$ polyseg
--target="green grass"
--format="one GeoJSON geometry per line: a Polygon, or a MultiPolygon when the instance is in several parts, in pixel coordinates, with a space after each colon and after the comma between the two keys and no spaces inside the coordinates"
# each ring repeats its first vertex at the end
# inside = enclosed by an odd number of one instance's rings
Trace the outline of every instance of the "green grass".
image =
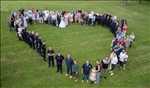
{"type": "MultiPolygon", "coordinates": [[[[123,7],[119,1],[108,2],[102,1],[103,2],[95,1],[88,2],[84,1],[73,1],[75,2],[68,1],[62,2],[64,1],[48,1],[44,2],[32,1],[28,2],[26,1],[22,2],[20,1],[16,2],[6,1],[1,1],[1,87],[4,88],[68,88],[75,88],[82,87],[86,88],[93,87],[102,87],[100,88],[106,87],[110,88],[111,87],[127,87],[150,88],[150,37],[149,39],[150,31],[150,7],[149,9],[150,3],[145,1],[144,4],[139,5],[137,2],[129,2],[127,7],[124,6],[123,7]],[[123,18],[127,19],[129,27],[129,32],[135,32],[136,36],[136,41],[132,48],[129,49],[129,60],[127,65],[127,69],[124,71],[120,71],[116,70],[116,74],[112,77],[108,76],[107,80],[102,80],[100,85],[93,85],[85,83],[85,84],[80,82],[76,83],[74,81],[67,78],[64,75],[56,74],[56,68],[48,68],[46,63],[41,60],[42,58],[33,50],[29,46],[23,42],[18,41],[15,32],[8,32],[7,18],[11,11],[19,9],[20,8],[30,8],[45,9],[45,8],[57,10],[67,10],[78,9],[80,8],[86,10],[93,10],[99,12],[108,12],[119,17],[119,18],[123,18]]],[[[80,60],[81,65],[86,59],[90,59],[94,63],[96,59],[101,59],[110,52],[110,46],[112,35],[107,28],[99,26],[92,27],[76,25],[71,25],[64,30],[59,30],[55,27],[47,25],[38,24],[30,27],[29,30],[33,30],[39,33],[48,46],[52,46],[56,50],[60,49],[60,50],[65,56],[69,51],[73,56],[74,58],[80,60]]]]}

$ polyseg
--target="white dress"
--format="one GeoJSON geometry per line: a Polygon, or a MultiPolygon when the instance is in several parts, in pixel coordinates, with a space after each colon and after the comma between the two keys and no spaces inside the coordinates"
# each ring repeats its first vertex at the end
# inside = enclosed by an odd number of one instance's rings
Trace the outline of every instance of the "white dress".
{"type": "Polygon", "coordinates": [[[64,20],[64,17],[62,17],[59,25],[59,28],[65,28],[66,26],[66,24],[64,20]]]}
{"type": "Polygon", "coordinates": [[[94,69],[92,69],[90,74],[89,79],[92,81],[96,81],[96,70],[94,69]]]}

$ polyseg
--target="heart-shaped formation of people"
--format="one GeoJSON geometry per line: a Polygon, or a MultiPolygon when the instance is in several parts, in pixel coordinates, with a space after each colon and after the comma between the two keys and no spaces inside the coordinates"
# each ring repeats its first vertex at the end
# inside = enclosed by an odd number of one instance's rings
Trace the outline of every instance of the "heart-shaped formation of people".
{"type": "Polygon", "coordinates": [[[88,12],[80,10],[74,11],[60,11],[62,12],[57,11],[53,11],[45,10],[41,11],[37,10],[27,10],[21,9],[17,11],[15,11],[10,15],[9,19],[10,31],[16,31],[17,36],[19,40],[26,42],[28,45],[39,53],[39,55],[43,57],[43,60],[48,62],[48,66],[50,67],[54,67],[56,63],[57,71],[58,72],[62,73],[63,72],[62,65],[64,60],[65,60],[66,68],[67,68],[66,75],[73,79],[77,82],[79,78],[79,64],[77,60],[73,59],[73,57],[69,54],[65,57],[59,52],[55,53],[55,51],[51,48],[46,49],[46,45],[41,39],[37,32],[33,32],[27,31],[28,24],[29,25],[30,25],[38,23],[44,24],[49,24],[60,28],[61,29],[66,27],[70,24],[77,23],[83,25],[93,26],[96,25],[100,25],[109,27],[111,32],[113,33],[114,37],[112,41],[111,48],[111,53],[103,59],[101,60],[96,61],[96,65],[93,65],[87,60],[82,66],[83,71],[82,74],[83,75],[82,82],[86,81],[89,82],[99,84],[100,78],[102,77],[107,78],[103,75],[108,72],[109,72],[111,76],[115,74],[114,73],[113,70],[117,67],[121,68],[121,69],[125,70],[126,63],[128,58],[127,49],[131,46],[135,39],[135,37],[134,33],[127,35],[127,31],[128,27],[127,22],[125,19],[117,20],[117,16],[113,16],[110,14],[105,13],[103,14],[93,12],[95,11],[88,12]]]}

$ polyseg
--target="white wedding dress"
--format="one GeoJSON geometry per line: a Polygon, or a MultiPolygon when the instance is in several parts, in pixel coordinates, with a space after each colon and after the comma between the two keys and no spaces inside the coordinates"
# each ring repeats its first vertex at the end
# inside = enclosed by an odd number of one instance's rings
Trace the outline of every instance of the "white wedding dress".
{"type": "Polygon", "coordinates": [[[66,26],[66,24],[64,20],[64,17],[61,17],[61,22],[60,20],[59,28],[65,28],[66,26]]]}

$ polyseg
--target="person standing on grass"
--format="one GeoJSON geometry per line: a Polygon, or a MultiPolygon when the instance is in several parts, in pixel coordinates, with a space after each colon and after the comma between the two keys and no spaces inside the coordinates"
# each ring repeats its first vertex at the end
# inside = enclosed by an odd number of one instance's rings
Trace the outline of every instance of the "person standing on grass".
{"type": "Polygon", "coordinates": [[[30,48],[32,48],[32,40],[33,42],[32,36],[32,32],[29,32],[29,39],[28,37],[29,41],[30,48]]]}
{"type": "Polygon", "coordinates": [[[39,23],[44,23],[44,15],[40,10],[39,12],[39,21],[38,19],[39,23]]]}
{"type": "Polygon", "coordinates": [[[132,45],[135,40],[135,35],[133,31],[131,34],[127,36],[127,39],[128,43],[126,44],[127,48],[130,47],[130,49],[132,45]]]}
{"type": "Polygon", "coordinates": [[[65,28],[67,26],[64,20],[65,19],[62,15],[61,18],[61,20],[59,26],[59,28],[65,28]]]}
{"type": "MultiPolygon", "coordinates": [[[[109,63],[110,65],[110,60],[108,56],[101,61],[101,65],[102,71],[101,69],[102,74],[104,74],[108,71],[109,63]]],[[[103,75],[105,79],[107,77],[103,75]]]]}
{"type": "Polygon", "coordinates": [[[121,69],[122,67],[124,71],[125,69],[125,65],[127,61],[128,57],[127,52],[124,50],[120,53],[119,58],[120,56],[119,61],[119,63],[121,67],[121,69]]]}
{"type": "Polygon", "coordinates": [[[52,67],[50,66],[54,67],[55,65],[54,61],[54,57],[55,53],[53,49],[50,47],[47,52],[48,62],[48,67],[52,67]]]}
{"type": "Polygon", "coordinates": [[[42,43],[42,38],[40,36],[37,41],[37,51],[39,54],[40,55],[41,55],[41,51],[42,43]]]}
{"type": "Polygon", "coordinates": [[[21,34],[24,29],[25,28],[21,25],[17,30],[17,35],[19,40],[22,40],[22,35],[21,34]]]}
{"type": "Polygon", "coordinates": [[[66,76],[70,75],[70,78],[72,78],[72,65],[74,64],[73,61],[73,60],[70,54],[68,54],[66,60],[65,60],[67,71],[67,72],[66,76]]]}
{"type": "Polygon", "coordinates": [[[72,75],[75,80],[76,83],[78,81],[77,77],[78,79],[79,73],[79,65],[77,61],[75,60],[74,59],[74,64],[72,66],[72,75]]]}
{"type": "Polygon", "coordinates": [[[101,71],[101,64],[99,60],[98,61],[97,59],[95,68],[96,70],[96,79],[95,83],[98,84],[99,84],[101,71]]]}
{"type": "Polygon", "coordinates": [[[58,27],[60,23],[61,19],[61,16],[59,12],[57,12],[57,22],[56,26],[58,27]]]}
{"type": "Polygon", "coordinates": [[[41,56],[42,56],[44,61],[46,61],[46,45],[44,41],[41,46],[41,56]]]}
{"type": "Polygon", "coordinates": [[[111,76],[114,75],[113,70],[115,69],[118,62],[118,58],[115,52],[112,52],[110,56],[111,62],[110,60],[110,64],[111,68],[110,66],[111,69],[110,74],[111,76]]]}
{"type": "Polygon", "coordinates": [[[34,38],[34,49],[37,50],[38,45],[38,41],[39,35],[36,31],[35,33],[34,38]]]}
{"type": "Polygon", "coordinates": [[[91,82],[92,83],[96,84],[96,82],[97,76],[96,78],[97,72],[96,67],[93,67],[90,72],[89,78],[91,82]]]}
{"type": "Polygon", "coordinates": [[[33,24],[32,13],[33,13],[32,10],[28,10],[27,13],[27,15],[29,19],[29,24],[33,24]]]}
{"type": "Polygon", "coordinates": [[[43,11],[44,16],[43,14],[44,22],[46,25],[48,22],[48,18],[50,14],[49,13],[49,9],[48,11],[47,9],[43,11]]]}
{"type": "Polygon", "coordinates": [[[34,31],[32,31],[31,34],[30,38],[32,46],[33,50],[34,48],[35,35],[34,31]]]}
{"type": "Polygon", "coordinates": [[[56,12],[53,12],[51,15],[51,17],[52,25],[57,26],[57,16],[56,12]]]}
{"type": "Polygon", "coordinates": [[[59,51],[55,57],[57,66],[57,72],[63,73],[62,69],[63,59],[64,61],[64,57],[59,51]]]}
{"type": "Polygon", "coordinates": [[[89,80],[89,75],[92,68],[92,66],[89,62],[88,59],[85,64],[82,65],[83,73],[83,77],[82,81],[83,83],[86,79],[87,83],[89,80]]]}
{"type": "Polygon", "coordinates": [[[9,19],[8,22],[10,29],[10,31],[14,31],[14,25],[15,17],[12,13],[11,16],[7,19],[9,19]]]}

